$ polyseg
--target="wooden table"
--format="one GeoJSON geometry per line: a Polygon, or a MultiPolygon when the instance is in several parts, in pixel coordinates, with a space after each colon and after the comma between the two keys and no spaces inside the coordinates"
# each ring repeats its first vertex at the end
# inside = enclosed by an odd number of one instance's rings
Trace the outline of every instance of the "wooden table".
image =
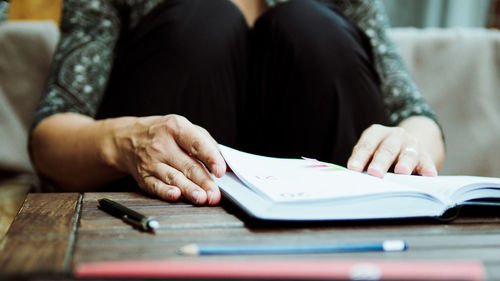
{"type": "Polygon", "coordinates": [[[227,201],[216,207],[196,207],[186,202],[169,203],[137,193],[65,193],[37,194],[28,195],[19,213],[2,242],[3,248],[0,252],[0,277],[37,276],[71,278],[77,265],[88,262],[126,260],[159,260],[163,259],[178,260],[216,260],[226,258],[218,256],[202,257],[181,257],[175,252],[179,247],[191,243],[230,242],[240,243],[287,242],[330,242],[402,239],[407,241],[409,248],[406,252],[374,252],[317,254],[278,256],[230,256],[232,260],[321,259],[432,260],[479,260],[483,262],[489,280],[500,280],[500,208],[466,210],[460,218],[448,223],[424,220],[366,222],[277,224],[257,222],[247,217],[227,201]],[[162,226],[155,234],[141,232],[120,220],[105,213],[97,207],[97,199],[105,197],[115,200],[147,215],[154,215],[162,226]]]}

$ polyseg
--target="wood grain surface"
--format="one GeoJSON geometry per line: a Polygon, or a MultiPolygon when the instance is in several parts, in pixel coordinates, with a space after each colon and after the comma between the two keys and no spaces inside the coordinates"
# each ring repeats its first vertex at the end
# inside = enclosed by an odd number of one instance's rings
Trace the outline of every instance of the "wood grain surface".
{"type": "Polygon", "coordinates": [[[57,273],[64,274],[72,271],[80,263],[100,261],[140,260],[219,260],[229,258],[218,256],[189,257],[177,255],[177,250],[182,246],[192,243],[318,243],[376,241],[390,239],[405,239],[410,249],[404,252],[377,252],[292,255],[239,255],[231,256],[231,260],[337,259],[418,260],[455,261],[466,260],[479,260],[484,263],[489,280],[500,279],[500,208],[465,209],[461,217],[451,222],[443,223],[432,220],[417,220],[311,223],[284,223],[255,221],[242,213],[236,207],[225,201],[218,207],[197,207],[185,202],[170,203],[138,193],[84,193],[80,201],[78,194],[30,194],[23,207],[6,236],[4,253],[0,253],[0,268],[8,272],[35,273],[57,273]],[[97,208],[97,200],[106,197],[112,199],[137,211],[157,218],[161,226],[156,233],[142,232],[97,208]],[[71,232],[74,219],[78,219],[78,227],[72,237],[71,232]],[[29,253],[37,248],[37,254],[29,253]]]}
{"type": "Polygon", "coordinates": [[[2,242],[4,246],[0,256],[0,272],[7,275],[24,274],[49,275],[55,274],[57,275],[69,273],[74,236],[81,195],[76,193],[66,193],[64,194],[29,194],[2,242]]]}

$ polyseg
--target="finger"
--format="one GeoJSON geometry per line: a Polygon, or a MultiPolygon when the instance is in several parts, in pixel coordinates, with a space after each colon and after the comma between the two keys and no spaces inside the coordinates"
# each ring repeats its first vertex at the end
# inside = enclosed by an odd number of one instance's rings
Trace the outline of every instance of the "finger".
{"type": "Polygon", "coordinates": [[[220,177],[225,173],[226,165],[224,160],[217,147],[217,145],[200,130],[195,126],[186,120],[186,125],[175,138],[176,141],[179,146],[191,155],[205,164],[215,176],[220,177]]]}
{"type": "Polygon", "coordinates": [[[347,167],[351,170],[362,172],[371,158],[377,148],[381,142],[387,135],[389,131],[387,127],[380,125],[372,125],[362,133],[362,134],[356,145],[354,146],[352,154],[348,161],[347,167]]]}
{"type": "Polygon", "coordinates": [[[165,184],[179,188],[183,196],[190,201],[198,205],[205,204],[207,200],[207,195],[205,191],[200,187],[185,177],[183,173],[174,168],[167,165],[158,165],[158,169],[155,171],[155,176],[162,180],[165,184]]]}
{"type": "Polygon", "coordinates": [[[143,183],[141,187],[144,190],[149,193],[157,196],[165,200],[171,201],[175,201],[179,199],[181,195],[181,191],[177,187],[170,185],[168,185],[155,176],[148,176],[143,179],[143,183]]]}
{"type": "Polygon", "coordinates": [[[222,177],[225,173],[227,170],[227,164],[222,156],[221,152],[220,154],[220,149],[218,148],[218,144],[216,140],[211,136],[207,130],[200,126],[195,125],[204,135],[208,137],[211,142],[216,146],[219,152],[219,153],[224,161],[223,170],[222,174],[213,174],[217,177],[222,177]]]}
{"type": "Polygon", "coordinates": [[[200,126],[196,125],[195,125],[198,130],[199,130],[216,146],[218,145],[217,141],[214,139],[206,129],[200,126]]]}
{"type": "Polygon", "coordinates": [[[401,150],[403,138],[402,137],[403,131],[398,128],[393,128],[391,133],[388,137],[384,139],[375,152],[371,161],[367,169],[368,174],[378,177],[383,177],[388,170],[395,161],[399,154],[401,150]]]}
{"type": "Polygon", "coordinates": [[[220,191],[218,187],[212,179],[209,172],[201,162],[186,154],[179,147],[177,152],[172,152],[170,158],[167,158],[167,164],[179,171],[189,180],[200,187],[206,192],[207,196],[207,200],[210,205],[216,205],[220,200],[221,196],[220,191]]]}
{"type": "Polygon", "coordinates": [[[404,174],[408,175],[413,173],[419,161],[420,157],[419,149],[418,148],[418,144],[416,140],[409,140],[402,146],[404,147],[401,151],[394,169],[395,174],[404,174]]]}
{"type": "Polygon", "coordinates": [[[423,176],[425,176],[434,177],[438,175],[436,167],[434,162],[428,154],[422,154],[420,158],[419,163],[416,168],[417,173],[423,176]]]}
{"type": "Polygon", "coordinates": [[[221,196],[220,190],[219,189],[204,166],[200,162],[195,160],[191,158],[191,163],[184,164],[180,171],[190,180],[202,188],[206,192],[208,204],[215,205],[219,203],[221,196]]]}

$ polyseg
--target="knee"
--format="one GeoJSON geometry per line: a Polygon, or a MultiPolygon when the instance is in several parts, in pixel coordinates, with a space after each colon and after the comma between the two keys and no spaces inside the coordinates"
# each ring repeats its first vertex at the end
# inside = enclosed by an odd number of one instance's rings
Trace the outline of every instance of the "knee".
{"type": "MultiPolygon", "coordinates": [[[[200,0],[196,2],[200,12],[198,18],[192,20],[192,22],[184,22],[179,25],[181,29],[178,45],[182,54],[186,55],[185,59],[187,63],[192,62],[193,66],[200,67],[200,63],[208,65],[208,69],[214,64],[220,63],[226,57],[235,51],[245,47],[248,34],[248,27],[244,17],[238,8],[227,0],[208,1],[204,0],[200,0]]],[[[184,21],[189,21],[189,19],[180,19],[184,21]]]]}
{"type": "Polygon", "coordinates": [[[187,0],[177,1],[173,0],[165,3],[163,10],[158,12],[149,29],[147,35],[156,46],[154,49],[169,54],[169,57],[175,57],[175,61],[190,69],[201,69],[206,65],[208,69],[233,50],[245,46],[248,29],[244,16],[237,7],[227,0],[187,0]]]}
{"type": "Polygon", "coordinates": [[[314,1],[291,1],[287,3],[277,6],[273,12],[268,14],[268,18],[256,23],[256,28],[267,34],[269,42],[277,42],[281,46],[287,46],[294,60],[294,64],[302,66],[310,71],[314,71],[319,75],[323,73],[331,77],[333,71],[337,70],[345,73],[356,69],[356,65],[361,60],[368,59],[368,55],[363,48],[359,31],[338,13],[325,4],[314,1]]]}

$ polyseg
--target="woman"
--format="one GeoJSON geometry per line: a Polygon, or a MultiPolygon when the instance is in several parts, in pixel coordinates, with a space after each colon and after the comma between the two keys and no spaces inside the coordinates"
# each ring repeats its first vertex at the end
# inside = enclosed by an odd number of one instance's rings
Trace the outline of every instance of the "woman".
{"type": "Polygon", "coordinates": [[[267,1],[256,21],[247,13],[248,23],[238,7],[245,11],[244,1],[233,3],[225,0],[91,1],[66,0],[61,26],[61,39],[47,88],[38,110],[33,127],[30,145],[33,161],[40,175],[64,189],[77,191],[90,190],[113,184],[122,190],[133,179],[142,189],[163,199],[173,201],[183,196],[196,204],[218,204],[221,196],[209,173],[221,178],[227,167],[217,148],[217,142],[259,154],[283,157],[307,156],[344,165],[350,169],[381,177],[390,169],[402,174],[436,175],[444,157],[444,146],[441,131],[432,112],[411,80],[386,32],[387,21],[380,1],[361,0],[343,1],[267,1]]]}

